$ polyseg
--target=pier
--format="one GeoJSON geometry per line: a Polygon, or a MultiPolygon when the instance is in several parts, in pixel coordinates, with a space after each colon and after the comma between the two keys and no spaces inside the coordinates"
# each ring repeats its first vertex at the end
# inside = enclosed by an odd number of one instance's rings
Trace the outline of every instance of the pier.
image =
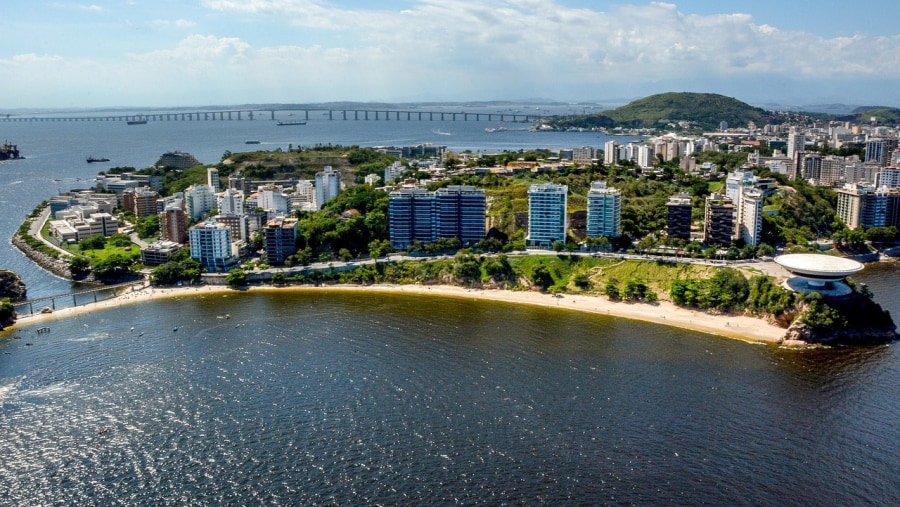
{"type": "Polygon", "coordinates": [[[296,115],[307,121],[311,118],[348,121],[487,121],[514,122],[532,122],[540,120],[546,116],[519,112],[479,112],[418,110],[305,108],[307,109],[252,109],[158,112],[136,114],[96,115],[89,114],[64,116],[24,115],[0,114],[0,123],[41,122],[135,122],[142,123],[177,121],[245,121],[262,120],[273,121],[296,115]]]}
{"type": "Polygon", "coordinates": [[[139,290],[148,284],[145,280],[131,282],[64,294],[20,302],[12,304],[18,320],[37,314],[51,312],[61,309],[88,305],[116,297],[124,292],[139,290]]]}

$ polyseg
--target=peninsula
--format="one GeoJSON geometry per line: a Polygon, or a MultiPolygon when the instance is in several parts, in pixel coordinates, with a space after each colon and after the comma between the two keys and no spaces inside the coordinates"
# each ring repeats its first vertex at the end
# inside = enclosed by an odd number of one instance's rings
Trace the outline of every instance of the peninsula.
{"type": "Polygon", "coordinates": [[[781,284],[791,276],[759,271],[775,254],[824,252],[827,256],[877,260],[900,241],[899,219],[885,210],[900,208],[900,174],[894,165],[898,134],[894,125],[858,124],[832,120],[833,136],[821,137],[821,120],[807,115],[766,112],[733,99],[710,94],[665,94],[641,100],[613,112],[614,124],[575,126],[579,118],[542,119],[535,131],[565,128],[619,128],[630,123],[633,133],[664,135],[608,141],[601,149],[592,146],[489,154],[449,151],[446,146],[322,146],[224,154],[218,164],[202,164],[187,153],[165,154],[151,169],[111,168],[100,174],[92,188],[64,192],[38,207],[13,242],[56,273],[103,283],[128,281],[147,275],[155,286],[199,283],[232,286],[334,284],[383,288],[390,285],[457,286],[492,294],[527,294],[576,307],[578,298],[604,299],[612,306],[590,303],[612,315],[636,317],[620,308],[677,306],[707,318],[750,316],[790,330],[790,341],[833,343],[869,339],[888,341],[895,337],[893,323],[863,288],[849,284],[841,295],[781,284]],[[852,315],[865,315],[878,326],[859,326],[852,315]],[[707,132],[717,115],[722,116],[715,132],[707,132]]]}

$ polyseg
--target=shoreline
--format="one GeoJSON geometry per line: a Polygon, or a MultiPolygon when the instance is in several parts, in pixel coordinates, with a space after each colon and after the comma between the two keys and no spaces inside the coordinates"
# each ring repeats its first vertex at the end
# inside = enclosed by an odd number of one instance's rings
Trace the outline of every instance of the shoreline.
{"type": "MultiPolygon", "coordinates": [[[[241,291],[222,285],[207,285],[196,287],[161,288],[147,285],[140,289],[125,293],[105,300],[76,307],[65,308],[47,314],[39,313],[17,319],[19,325],[28,325],[131,304],[178,297],[193,297],[231,292],[356,292],[406,294],[461,298],[510,304],[521,304],[577,311],[669,326],[732,339],[758,343],[781,344],[787,330],[755,317],[731,315],[716,315],[680,307],[664,300],[653,304],[643,303],[613,302],[601,296],[564,294],[559,296],[540,292],[497,289],[469,289],[462,287],[442,285],[339,285],[274,287],[270,286],[253,286],[241,291]]],[[[17,327],[13,325],[6,329],[12,331],[17,327]]]]}

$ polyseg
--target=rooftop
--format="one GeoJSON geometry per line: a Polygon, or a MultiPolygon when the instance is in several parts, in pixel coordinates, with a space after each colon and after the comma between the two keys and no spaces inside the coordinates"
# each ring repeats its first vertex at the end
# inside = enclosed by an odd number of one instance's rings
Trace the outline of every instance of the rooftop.
{"type": "Polygon", "coordinates": [[[801,276],[839,280],[863,269],[863,264],[851,259],[819,254],[788,254],[775,257],[775,262],[782,266],[793,274],[801,276]]]}

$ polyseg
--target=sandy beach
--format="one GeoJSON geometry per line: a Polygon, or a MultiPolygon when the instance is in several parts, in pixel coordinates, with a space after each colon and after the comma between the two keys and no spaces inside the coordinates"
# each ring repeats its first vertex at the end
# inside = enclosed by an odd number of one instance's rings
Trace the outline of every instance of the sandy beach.
{"type": "MultiPolygon", "coordinates": [[[[556,295],[530,291],[492,290],[469,289],[452,286],[389,285],[358,286],[349,285],[329,285],[318,287],[251,287],[248,292],[279,291],[357,291],[429,295],[542,306],[593,313],[677,327],[719,336],[753,342],[781,343],[786,330],[756,318],[730,315],[713,315],[703,312],[679,307],[666,301],[651,304],[643,303],[613,302],[602,296],[556,295]]],[[[162,288],[146,286],[103,301],[77,307],[61,309],[51,313],[20,317],[19,325],[26,325],[68,317],[88,312],[165,298],[194,296],[235,291],[227,286],[206,285],[197,287],[162,288]]]]}

